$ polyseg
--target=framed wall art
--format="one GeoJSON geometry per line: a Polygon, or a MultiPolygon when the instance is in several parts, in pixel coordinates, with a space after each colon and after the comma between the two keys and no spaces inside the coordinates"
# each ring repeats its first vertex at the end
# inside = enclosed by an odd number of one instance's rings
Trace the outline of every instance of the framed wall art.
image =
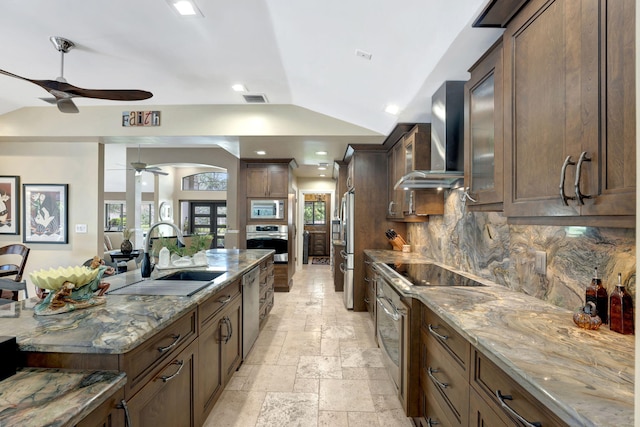
{"type": "Polygon", "coordinates": [[[23,184],[23,220],[24,226],[23,243],[54,243],[64,244],[68,243],[68,184],[23,184]]]}
{"type": "Polygon", "coordinates": [[[0,234],[10,234],[15,235],[19,234],[19,176],[0,176],[0,234]]]}

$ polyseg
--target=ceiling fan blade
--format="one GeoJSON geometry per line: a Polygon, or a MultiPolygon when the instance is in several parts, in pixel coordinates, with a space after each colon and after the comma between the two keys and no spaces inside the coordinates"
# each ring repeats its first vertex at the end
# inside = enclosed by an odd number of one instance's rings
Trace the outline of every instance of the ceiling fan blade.
{"type": "Polygon", "coordinates": [[[67,98],[63,99],[58,99],[56,103],[58,108],[60,112],[65,113],[78,113],[79,111],[77,107],[71,98],[67,98]]]}
{"type": "Polygon", "coordinates": [[[154,95],[150,92],[142,90],[114,89],[87,89],[78,87],[62,81],[54,80],[39,80],[26,78],[0,69],[0,74],[30,82],[39,86],[46,90],[57,98],[65,98],[80,97],[120,101],[135,101],[149,99],[154,95]]]}
{"type": "Polygon", "coordinates": [[[153,169],[145,169],[144,171],[151,173],[155,175],[162,175],[166,176],[170,175],[168,173],[158,169],[159,170],[153,169]]]}

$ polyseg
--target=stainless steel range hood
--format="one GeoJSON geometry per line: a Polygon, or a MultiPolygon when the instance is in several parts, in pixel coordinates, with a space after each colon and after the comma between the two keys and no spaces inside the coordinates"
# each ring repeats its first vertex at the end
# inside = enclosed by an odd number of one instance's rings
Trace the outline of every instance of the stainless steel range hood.
{"type": "Polygon", "coordinates": [[[431,150],[431,170],[413,171],[404,176],[395,184],[394,189],[401,188],[405,189],[456,188],[463,185],[464,177],[464,81],[445,81],[432,97],[431,150]]]}

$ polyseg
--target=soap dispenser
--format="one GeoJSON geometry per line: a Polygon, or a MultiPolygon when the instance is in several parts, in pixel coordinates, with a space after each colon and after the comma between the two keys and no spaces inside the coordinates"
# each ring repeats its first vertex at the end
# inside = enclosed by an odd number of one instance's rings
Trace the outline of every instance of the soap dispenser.
{"type": "Polygon", "coordinates": [[[585,294],[585,304],[592,302],[595,304],[597,313],[603,324],[608,324],[608,311],[609,301],[608,294],[605,287],[603,286],[602,281],[598,276],[598,268],[596,267],[591,283],[587,286],[585,294]]]}
{"type": "Polygon", "coordinates": [[[621,281],[621,272],[618,275],[618,283],[615,290],[612,293],[610,297],[610,310],[609,314],[610,330],[624,334],[634,334],[634,324],[633,301],[631,296],[626,291],[621,281]]]}

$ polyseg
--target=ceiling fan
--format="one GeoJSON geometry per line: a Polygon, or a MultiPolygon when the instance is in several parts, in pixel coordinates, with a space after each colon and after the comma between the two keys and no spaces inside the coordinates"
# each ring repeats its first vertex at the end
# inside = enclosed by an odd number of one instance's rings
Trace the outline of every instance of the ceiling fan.
{"type": "Polygon", "coordinates": [[[98,89],[85,89],[68,84],[64,76],[64,55],[76,45],[69,40],[58,36],[52,36],[50,39],[54,46],[61,54],[61,69],[60,76],[54,80],[36,80],[23,77],[0,69],[0,74],[2,74],[30,82],[41,87],[51,94],[55,98],[51,99],[41,98],[45,101],[55,103],[60,111],[64,113],[78,113],[79,111],[72,98],[79,97],[120,101],[135,101],[147,99],[153,96],[151,92],[140,90],[120,90],[98,89]]]}
{"type": "Polygon", "coordinates": [[[167,177],[168,173],[163,171],[158,167],[148,167],[146,163],[140,161],[140,146],[138,146],[138,161],[130,163],[132,167],[136,172],[137,175],[143,172],[147,172],[152,173],[156,175],[163,175],[167,177]]]}

